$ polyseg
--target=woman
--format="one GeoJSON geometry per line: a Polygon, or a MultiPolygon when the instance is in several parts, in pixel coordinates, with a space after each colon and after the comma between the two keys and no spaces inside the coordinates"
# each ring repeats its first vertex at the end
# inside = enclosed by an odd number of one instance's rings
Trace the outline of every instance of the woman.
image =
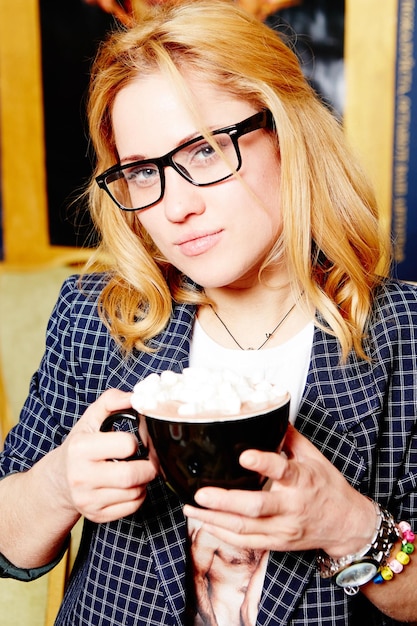
{"type": "Polygon", "coordinates": [[[417,619],[415,556],[399,571],[413,549],[416,518],[417,441],[415,436],[417,375],[417,293],[415,288],[380,277],[386,255],[379,236],[376,204],[370,186],[347,149],[340,128],[306,83],[295,57],[275,33],[225,0],[167,5],[148,15],[134,29],[112,36],[98,55],[92,78],[89,113],[92,140],[97,153],[97,183],[93,179],[89,192],[91,212],[103,240],[99,251],[112,259],[109,271],[70,278],[63,287],[49,324],[46,350],[17,427],[9,434],[1,460],[0,548],[4,572],[19,578],[40,575],[59,560],[72,527],[82,515],[86,520],[80,550],[57,624],[392,624],[417,619]],[[101,433],[99,428],[110,412],[129,407],[134,383],[154,372],[220,364],[245,372],[258,370],[291,392],[291,422],[284,455],[247,451],[240,463],[269,477],[269,489],[257,493],[204,488],[195,497],[204,508],[185,506],[165,486],[151,460],[110,463],[106,460],[129,458],[138,445],[132,432],[101,433]]]}

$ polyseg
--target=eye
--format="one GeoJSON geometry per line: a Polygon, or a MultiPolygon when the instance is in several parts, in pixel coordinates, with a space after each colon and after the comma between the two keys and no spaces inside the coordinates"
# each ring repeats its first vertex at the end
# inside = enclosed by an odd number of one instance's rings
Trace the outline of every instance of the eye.
{"type": "MultiPolygon", "coordinates": [[[[193,145],[189,149],[188,156],[189,160],[192,165],[203,165],[210,164],[220,158],[219,152],[212,145],[205,141],[203,141],[193,145]]],[[[230,136],[221,134],[219,135],[213,136],[213,141],[220,152],[225,152],[231,144],[230,136]]]]}
{"type": "Polygon", "coordinates": [[[130,185],[135,185],[143,187],[150,186],[155,183],[159,181],[159,171],[156,165],[147,163],[148,164],[139,165],[129,168],[124,169],[124,176],[129,186],[130,185]]]}
{"type": "Polygon", "coordinates": [[[210,144],[206,143],[202,143],[192,147],[189,155],[193,162],[199,162],[197,161],[203,162],[207,160],[212,158],[216,155],[216,151],[210,144]]]}

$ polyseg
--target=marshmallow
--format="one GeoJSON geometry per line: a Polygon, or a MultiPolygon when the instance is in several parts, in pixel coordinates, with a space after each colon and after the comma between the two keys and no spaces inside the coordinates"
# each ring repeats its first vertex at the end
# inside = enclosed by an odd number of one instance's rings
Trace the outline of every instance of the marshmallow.
{"type": "Polygon", "coordinates": [[[136,384],[133,390],[132,405],[138,411],[144,413],[157,410],[160,405],[171,405],[176,415],[187,416],[209,413],[236,415],[246,409],[256,410],[277,402],[285,393],[273,384],[262,377],[260,372],[253,372],[250,377],[241,375],[229,369],[219,370],[212,370],[204,368],[185,368],[182,374],[167,370],[159,374],[151,374],[136,384]]]}

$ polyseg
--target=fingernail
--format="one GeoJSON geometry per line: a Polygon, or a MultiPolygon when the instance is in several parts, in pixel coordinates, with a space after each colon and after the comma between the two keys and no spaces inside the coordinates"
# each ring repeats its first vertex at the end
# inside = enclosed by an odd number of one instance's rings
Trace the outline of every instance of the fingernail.
{"type": "Polygon", "coordinates": [[[256,457],[254,453],[250,451],[245,451],[241,454],[240,459],[241,463],[245,465],[247,467],[251,467],[256,465],[256,457]]]}
{"type": "Polygon", "coordinates": [[[183,512],[185,516],[192,516],[192,507],[190,505],[186,504],[185,504],[183,508],[183,512]]]}
{"type": "Polygon", "coordinates": [[[195,500],[199,505],[204,506],[208,503],[210,498],[206,492],[200,490],[198,491],[197,491],[194,497],[195,500]]]}

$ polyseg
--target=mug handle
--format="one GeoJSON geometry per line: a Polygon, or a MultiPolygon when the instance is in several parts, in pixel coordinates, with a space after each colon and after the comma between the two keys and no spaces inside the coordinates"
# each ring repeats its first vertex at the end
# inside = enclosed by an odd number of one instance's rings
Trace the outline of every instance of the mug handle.
{"type": "MultiPolygon", "coordinates": [[[[105,418],[100,428],[101,432],[112,432],[114,424],[120,421],[125,420],[131,421],[137,428],[139,424],[139,413],[133,407],[128,409],[115,411],[105,418]]],[[[124,459],[111,459],[115,461],[148,460],[148,455],[149,451],[147,447],[144,446],[140,440],[139,441],[137,451],[134,455],[124,459]]]]}

